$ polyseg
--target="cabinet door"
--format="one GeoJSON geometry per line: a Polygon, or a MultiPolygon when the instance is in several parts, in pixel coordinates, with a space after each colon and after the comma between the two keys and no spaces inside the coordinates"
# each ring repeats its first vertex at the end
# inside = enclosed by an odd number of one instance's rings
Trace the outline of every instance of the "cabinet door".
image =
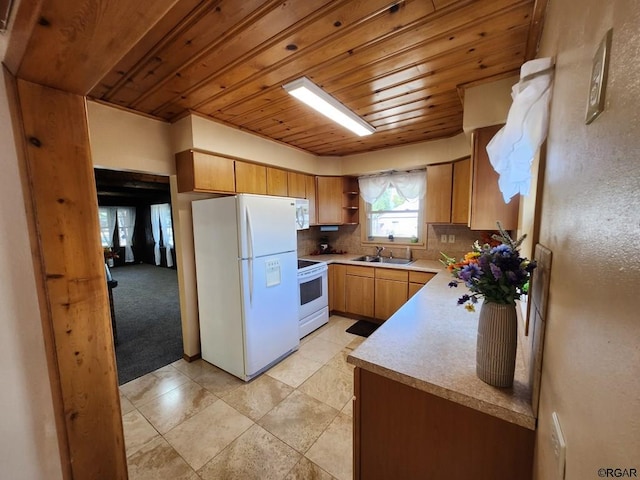
{"type": "Polygon", "coordinates": [[[266,170],[267,177],[266,178],[267,195],[284,196],[289,196],[288,189],[288,176],[286,171],[276,168],[271,167],[267,167],[266,170]]]}
{"type": "Polygon", "coordinates": [[[376,278],[375,283],[375,318],[383,321],[388,319],[394,313],[408,300],[408,282],[376,278]]]}
{"type": "Polygon", "coordinates": [[[346,308],[345,312],[368,317],[374,317],[374,278],[370,277],[356,276],[347,274],[345,278],[346,308]]]}
{"type": "Polygon", "coordinates": [[[176,154],[176,165],[178,192],[220,192],[231,193],[235,192],[234,160],[226,158],[189,150],[176,154]]]}
{"type": "Polygon", "coordinates": [[[306,198],[306,175],[300,173],[294,172],[287,172],[288,180],[288,196],[298,198],[306,198]]]}
{"type": "Polygon", "coordinates": [[[329,307],[330,311],[346,312],[346,294],[345,290],[346,274],[346,265],[334,264],[329,265],[329,307]]]}
{"type": "Polygon", "coordinates": [[[453,163],[453,183],[451,217],[451,223],[462,224],[468,225],[469,219],[469,209],[471,185],[471,158],[459,161],[453,163]]]}
{"type": "Polygon", "coordinates": [[[519,208],[519,196],[512,198],[509,204],[505,204],[501,193],[498,187],[498,175],[491,166],[486,149],[488,143],[503,125],[496,125],[475,130],[472,135],[473,150],[472,157],[472,180],[471,205],[469,227],[474,230],[497,230],[496,222],[500,221],[505,230],[512,230],[517,229],[519,208]]]}
{"type": "Polygon", "coordinates": [[[316,189],[316,183],[315,176],[311,175],[305,175],[305,196],[309,201],[309,221],[310,225],[317,225],[317,212],[316,189]]]}
{"type": "Polygon", "coordinates": [[[237,193],[267,194],[266,179],[266,167],[260,165],[237,161],[236,162],[235,170],[236,176],[236,189],[237,193]]]}
{"type": "Polygon", "coordinates": [[[450,223],[451,219],[452,186],[453,182],[453,166],[450,162],[446,164],[427,166],[427,194],[425,218],[427,223],[450,223]]]}
{"type": "Polygon", "coordinates": [[[343,223],[342,216],[343,182],[342,177],[326,177],[320,176],[316,178],[317,223],[321,225],[323,224],[338,225],[343,223]]]}
{"type": "Polygon", "coordinates": [[[411,281],[408,285],[408,298],[410,298],[418,292],[424,285],[425,284],[417,283],[411,283],[411,281]]]}

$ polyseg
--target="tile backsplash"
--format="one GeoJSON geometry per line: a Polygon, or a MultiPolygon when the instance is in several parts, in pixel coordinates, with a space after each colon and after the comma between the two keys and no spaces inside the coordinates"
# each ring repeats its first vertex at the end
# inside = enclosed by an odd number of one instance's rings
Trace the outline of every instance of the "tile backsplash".
{"type": "MultiPolygon", "coordinates": [[[[470,250],[474,241],[483,239],[485,235],[490,235],[495,232],[475,231],[461,225],[441,225],[427,224],[427,246],[412,246],[412,258],[419,259],[440,260],[442,251],[449,256],[457,258],[462,256],[470,250]],[[444,236],[447,242],[442,242],[444,236]],[[449,243],[450,238],[453,242],[449,243]]],[[[321,232],[319,227],[312,227],[307,230],[298,231],[298,255],[309,255],[318,250],[322,237],[327,237],[331,249],[345,251],[350,254],[358,255],[375,254],[375,245],[369,244],[362,244],[360,225],[339,226],[339,230],[334,232],[321,232]]],[[[389,249],[396,257],[405,257],[406,245],[396,245],[385,243],[385,255],[388,255],[389,249]]]]}

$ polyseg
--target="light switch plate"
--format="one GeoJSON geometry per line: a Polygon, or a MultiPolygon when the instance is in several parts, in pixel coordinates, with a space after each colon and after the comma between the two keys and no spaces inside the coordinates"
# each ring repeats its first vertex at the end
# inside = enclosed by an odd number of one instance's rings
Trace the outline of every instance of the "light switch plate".
{"type": "Polygon", "coordinates": [[[446,234],[442,234],[440,238],[440,242],[443,243],[447,243],[447,236],[446,234]]]}
{"type": "Polygon", "coordinates": [[[451,234],[449,235],[448,236],[448,243],[455,243],[455,235],[451,234]]]}
{"type": "Polygon", "coordinates": [[[565,476],[566,450],[566,444],[560,425],[558,416],[556,412],[552,412],[552,425],[551,438],[553,451],[556,459],[558,476],[556,477],[560,480],[564,480],[565,476]]]}

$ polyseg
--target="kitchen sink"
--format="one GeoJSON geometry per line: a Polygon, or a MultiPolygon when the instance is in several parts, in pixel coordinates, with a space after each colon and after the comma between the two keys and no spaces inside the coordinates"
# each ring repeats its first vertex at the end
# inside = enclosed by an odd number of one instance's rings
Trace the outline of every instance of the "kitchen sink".
{"type": "Polygon", "coordinates": [[[361,261],[371,263],[381,263],[401,265],[407,265],[413,262],[413,261],[409,259],[399,258],[394,258],[382,257],[366,255],[359,257],[353,259],[353,261],[361,261]]]}

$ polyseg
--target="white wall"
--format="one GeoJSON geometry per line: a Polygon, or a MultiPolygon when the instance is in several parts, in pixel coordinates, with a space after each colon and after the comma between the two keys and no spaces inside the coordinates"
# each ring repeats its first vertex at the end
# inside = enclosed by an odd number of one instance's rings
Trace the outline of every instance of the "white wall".
{"type": "Polygon", "coordinates": [[[463,131],[469,133],[478,128],[503,123],[506,121],[507,115],[512,102],[511,92],[512,86],[519,82],[519,76],[515,76],[464,89],[463,131]]]}
{"type": "MultiPolygon", "coordinates": [[[[2,419],[0,423],[0,474],[2,478],[19,480],[46,479],[61,479],[62,475],[43,337],[24,202],[5,85],[4,76],[0,74],[0,168],[0,250],[2,257],[0,264],[0,386],[0,408],[2,419]]],[[[0,59],[4,53],[4,37],[0,36],[0,59]]]]}
{"type": "Polygon", "coordinates": [[[567,444],[566,479],[571,480],[606,478],[598,475],[599,468],[640,468],[640,316],[637,299],[640,282],[640,135],[640,2],[633,0],[606,2],[599,0],[554,0],[549,3],[539,56],[556,56],[556,64],[542,199],[540,242],[552,250],[553,257],[536,448],[535,473],[538,480],[556,480],[556,467],[550,439],[551,413],[558,412],[567,444]],[[605,111],[590,125],[585,125],[585,114],[593,57],[604,34],[612,26],[613,40],[605,111]]]}
{"type": "Polygon", "coordinates": [[[321,160],[316,156],[288,146],[218,123],[196,115],[192,115],[193,147],[213,152],[299,171],[318,174],[326,168],[327,162],[321,160]]]}
{"type": "Polygon", "coordinates": [[[428,164],[444,162],[461,158],[470,155],[470,141],[463,133],[453,137],[427,142],[413,144],[409,145],[342,157],[340,170],[337,174],[346,175],[352,175],[379,172],[391,169],[402,170],[423,167],[428,164]]]}
{"type": "Polygon", "coordinates": [[[95,167],[119,170],[125,170],[166,175],[175,174],[174,152],[172,147],[171,124],[90,101],[87,104],[90,140],[93,163],[95,167]]]}

